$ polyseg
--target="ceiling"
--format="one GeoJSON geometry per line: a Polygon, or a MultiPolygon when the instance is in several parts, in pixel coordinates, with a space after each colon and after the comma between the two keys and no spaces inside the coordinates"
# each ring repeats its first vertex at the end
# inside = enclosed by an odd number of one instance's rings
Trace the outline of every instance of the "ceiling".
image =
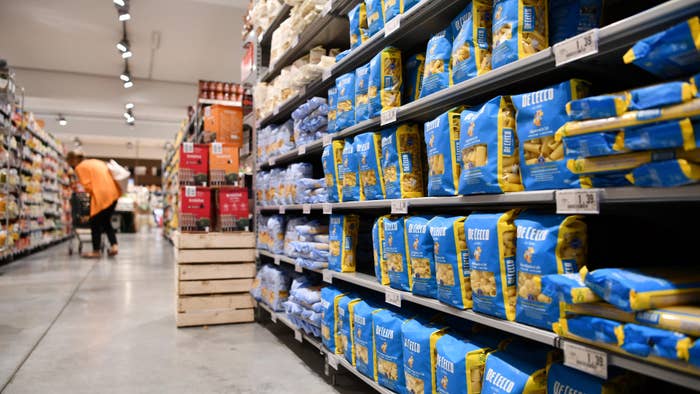
{"type": "Polygon", "coordinates": [[[122,36],[122,27],[112,0],[3,0],[0,15],[0,58],[4,58],[15,68],[18,85],[25,87],[26,107],[47,120],[47,130],[66,140],[99,135],[102,142],[110,136],[115,137],[115,145],[122,145],[125,138],[164,142],[173,137],[186,113],[187,106],[195,103],[198,79],[234,81],[240,80],[241,34],[242,21],[248,0],[131,0],[130,5],[131,20],[126,25],[133,55],[129,62],[136,86],[124,90],[117,76],[123,71],[124,64],[115,46],[122,36]],[[125,102],[135,102],[136,126],[126,126],[122,114],[125,102]],[[66,127],[56,126],[55,119],[60,112],[70,121],[66,127]]]}

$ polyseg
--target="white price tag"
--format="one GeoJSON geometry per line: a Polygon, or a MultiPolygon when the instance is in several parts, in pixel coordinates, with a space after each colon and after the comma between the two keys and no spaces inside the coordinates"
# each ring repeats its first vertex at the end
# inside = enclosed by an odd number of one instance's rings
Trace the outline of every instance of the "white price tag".
{"type": "Polygon", "coordinates": [[[332,70],[331,68],[327,68],[323,70],[322,76],[322,80],[324,81],[330,79],[332,75],[332,70]]]}
{"type": "Polygon", "coordinates": [[[332,214],[332,205],[329,203],[323,203],[322,207],[323,211],[323,214],[328,215],[332,214]]]}
{"type": "Polygon", "coordinates": [[[196,192],[197,190],[195,186],[185,186],[185,196],[188,197],[193,198],[191,197],[196,197],[196,192]]]}
{"type": "Polygon", "coordinates": [[[223,153],[223,148],[222,143],[215,142],[213,143],[212,144],[212,150],[213,154],[219,154],[219,155],[223,153]]]}
{"type": "Polygon", "coordinates": [[[303,337],[301,331],[297,330],[295,330],[294,333],[294,338],[299,342],[303,342],[303,337]]]}
{"type": "Polygon", "coordinates": [[[332,135],[330,134],[324,134],[323,137],[322,142],[324,147],[332,144],[332,135]]]}
{"type": "Polygon", "coordinates": [[[600,189],[572,189],[570,190],[559,190],[555,192],[556,200],[556,210],[558,214],[600,214],[600,189]]]}
{"type": "Polygon", "coordinates": [[[279,210],[278,208],[279,214],[281,214],[282,215],[286,213],[286,206],[279,206],[279,210]]]}
{"type": "Polygon", "coordinates": [[[331,11],[333,6],[333,2],[332,0],[328,0],[324,6],[323,10],[322,11],[322,15],[324,16],[328,15],[331,11]]]}
{"type": "Polygon", "coordinates": [[[608,362],[607,353],[584,346],[573,343],[565,340],[563,344],[564,360],[564,364],[568,366],[599,377],[603,379],[607,379],[608,371],[608,362]]]}
{"type": "Polygon", "coordinates": [[[332,283],[332,273],[330,270],[326,269],[322,271],[322,273],[323,281],[327,283],[332,283]]]}
{"type": "Polygon", "coordinates": [[[396,16],[385,24],[384,30],[384,34],[386,38],[388,36],[400,28],[400,16],[396,16]]]}
{"type": "Polygon", "coordinates": [[[276,162],[274,158],[270,158],[268,161],[269,166],[274,166],[276,162]]]}
{"type": "Polygon", "coordinates": [[[333,369],[338,370],[338,360],[337,356],[330,354],[328,354],[328,363],[333,369]]]}
{"type": "Polygon", "coordinates": [[[408,212],[408,201],[406,200],[395,200],[391,201],[391,213],[394,214],[407,214],[408,212]]]}
{"type": "Polygon", "coordinates": [[[385,289],[385,302],[391,305],[398,306],[396,307],[401,307],[401,293],[395,290],[389,289],[385,289]]]}
{"type": "Polygon", "coordinates": [[[280,257],[276,255],[274,257],[274,264],[276,265],[280,265],[280,257]]]}
{"type": "Polygon", "coordinates": [[[309,204],[303,204],[302,207],[302,213],[305,214],[310,214],[311,210],[311,205],[309,204]]]}
{"type": "Polygon", "coordinates": [[[394,108],[381,112],[380,120],[381,126],[382,126],[396,122],[397,118],[398,108],[394,108]]]}
{"type": "Polygon", "coordinates": [[[280,110],[280,108],[279,107],[275,107],[273,110],[273,115],[275,115],[275,116],[279,114],[280,110]]]}
{"type": "Polygon", "coordinates": [[[182,147],[183,145],[183,152],[186,153],[193,153],[194,151],[194,144],[191,142],[183,142],[182,147]]]}
{"type": "Polygon", "coordinates": [[[295,272],[302,273],[303,273],[303,267],[301,265],[297,264],[295,264],[295,272]]]}
{"type": "Polygon", "coordinates": [[[291,48],[292,48],[296,47],[299,43],[299,37],[297,34],[293,40],[291,44],[291,48]]]}
{"type": "Polygon", "coordinates": [[[277,317],[275,313],[276,312],[271,312],[271,318],[272,322],[277,323],[277,317]]]}
{"type": "Polygon", "coordinates": [[[298,148],[298,155],[301,156],[306,154],[306,145],[303,145],[298,148]]]}
{"type": "Polygon", "coordinates": [[[588,31],[558,43],[553,46],[553,49],[555,57],[555,63],[557,67],[576,60],[598,53],[598,29],[592,29],[588,31]]]}

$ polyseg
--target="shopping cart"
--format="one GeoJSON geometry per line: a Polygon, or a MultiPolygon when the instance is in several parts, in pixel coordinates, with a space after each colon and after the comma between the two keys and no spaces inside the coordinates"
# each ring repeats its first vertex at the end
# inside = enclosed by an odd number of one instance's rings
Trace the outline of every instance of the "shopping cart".
{"type": "Polygon", "coordinates": [[[88,193],[80,192],[74,192],[70,198],[73,227],[72,236],[69,242],[69,255],[73,255],[74,242],[77,241],[78,247],[78,254],[82,253],[84,243],[91,244],[91,232],[89,224],[90,214],[90,196],[88,193]]]}

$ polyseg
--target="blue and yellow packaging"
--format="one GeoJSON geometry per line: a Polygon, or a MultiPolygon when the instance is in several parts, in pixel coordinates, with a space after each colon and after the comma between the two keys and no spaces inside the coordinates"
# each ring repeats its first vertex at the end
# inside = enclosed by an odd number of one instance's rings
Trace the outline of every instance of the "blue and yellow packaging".
{"type": "Polygon", "coordinates": [[[688,101],[692,99],[697,93],[696,87],[688,82],[672,81],[640,88],[634,89],[630,91],[630,97],[629,110],[639,110],[663,107],[688,101]]]}
{"type": "Polygon", "coordinates": [[[354,49],[360,46],[361,44],[369,39],[367,20],[366,6],[364,2],[361,2],[352,9],[348,15],[349,21],[350,41],[351,49],[354,49]]]}
{"type": "Polygon", "coordinates": [[[334,133],[336,130],[337,108],[338,94],[338,89],[334,86],[328,90],[328,106],[329,108],[327,116],[328,121],[327,126],[327,133],[334,133]]]}
{"type": "Polygon", "coordinates": [[[541,276],[541,284],[542,294],[553,299],[553,301],[559,301],[565,304],[594,303],[602,300],[591,289],[586,286],[579,273],[566,273],[562,274],[552,274],[541,276]]]}
{"type": "Polygon", "coordinates": [[[422,144],[419,126],[414,124],[403,124],[382,131],[381,147],[382,153],[381,164],[383,175],[386,199],[392,199],[424,197],[422,144]]]}
{"type": "Polygon", "coordinates": [[[406,61],[405,70],[406,87],[404,97],[404,104],[412,102],[420,98],[420,90],[421,90],[424,73],[425,61],[425,53],[420,53],[412,56],[406,61]]]}
{"type": "Polygon", "coordinates": [[[462,111],[462,107],[456,107],[441,115],[432,121],[425,123],[424,132],[429,170],[428,177],[428,196],[450,196],[457,195],[460,178],[462,162],[460,151],[460,116],[462,111]]]}
{"type": "Polygon", "coordinates": [[[370,65],[366,64],[356,69],[355,74],[355,124],[359,123],[370,118],[370,109],[368,93],[369,85],[369,79],[370,65]]]}
{"type": "Polygon", "coordinates": [[[336,340],[336,346],[340,348],[345,358],[351,365],[355,366],[354,331],[354,306],[362,300],[354,295],[345,295],[340,298],[338,302],[337,311],[339,317],[338,321],[339,325],[338,330],[338,336],[336,340]]]}
{"type": "Polygon", "coordinates": [[[550,0],[549,5],[549,38],[550,46],[587,31],[601,26],[603,6],[604,4],[603,0],[550,0]]]}
{"type": "Polygon", "coordinates": [[[403,341],[403,359],[406,382],[406,390],[408,393],[421,394],[429,394],[436,393],[436,386],[435,371],[437,362],[436,351],[436,343],[445,333],[445,329],[430,323],[424,323],[414,319],[403,324],[401,329],[403,341]]]}
{"type": "Polygon", "coordinates": [[[374,352],[375,346],[375,338],[373,326],[373,315],[381,311],[381,308],[377,308],[369,304],[365,301],[361,301],[354,305],[353,315],[354,327],[353,333],[354,337],[355,363],[357,370],[364,375],[376,382],[378,380],[377,367],[377,360],[374,352]]]}
{"type": "Polygon", "coordinates": [[[381,112],[393,108],[397,108],[401,106],[401,99],[403,88],[403,81],[402,58],[401,51],[394,47],[387,47],[374,56],[370,62],[369,91],[368,89],[370,112],[370,118],[380,116],[381,112]]]}
{"type": "Polygon", "coordinates": [[[337,97],[336,126],[335,130],[340,131],[355,124],[355,73],[351,72],[343,75],[336,79],[337,97]]]}
{"type": "Polygon", "coordinates": [[[626,92],[617,93],[574,99],[573,99],[566,104],[566,111],[570,120],[583,120],[604,118],[620,116],[627,111],[629,104],[629,94],[626,92]]]}
{"type": "Polygon", "coordinates": [[[628,376],[623,374],[609,377],[608,381],[584,372],[566,366],[559,362],[555,362],[550,365],[547,371],[547,392],[553,394],[575,393],[596,394],[612,394],[628,392],[630,383],[628,376]]]}
{"type": "Polygon", "coordinates": [[[344,144],[342,156],[342,178],[343,182],[342,191],[342,202],[355,201],[359,201],[364,200],[360,181],[359,170],[359,161],[358,156],[355,151],[355,146],[353,138],[347,138],[344,144]]]}
{"type": "Polygon", "coordinates": [[[451,65],[450,61],[452,49],[452,39],[451,28],[447,28],[433,35],[429,41],[427,46],[423,80],[420,93],[421,98],[425,97],[442,90],[450,86],[451,65]]]}
{"type": "Polygon", "coordinates": [[[627,128],[617,133],[615,143],[613,149],[620,152],[675,148],[681,148],[687,151],[697,149],[696,142],[695,125],[687,118],[679,120],[675,120],[637,127],[627,128]]]}
{"type": "Polygon", "coordinates": [[[411,8],[416,5],[421,1],[419,0],[384,0],[384,17],[385,23],[389,21],[398,15],[403,14],[411,8]]]}
{"type": "Polygon", "coordinates": [[[342,184],[343,180],[342,173],[342,153],[344,149],[344,141],[340,140],[333,140],[331,144],[323,148],[322,160],[325,180],[328,196],[328,202],[337,202],[342,201],[342,184]]]}
{"type": "Polygon", "coordinates": [[[464,223],[466,218],[462,216],[452,217],[446,217],[436,216],[428,222],[428,230],[433,240],[433,248],[436,268],[437,290],[437,299],[442,302],[460,309],[466,309],[473,307],[472,296],[472,286],[470,280],[470,258],[465,235],[464,223]]]}
{"type": "Polygon", "coordinates": [[[492,47],[492,65],[494,69],[534,54],[548,47],[548,1],[534,0],[499,0],[494,2],[493,7],[492,38],[493,42],[492,47]]]}
{"type": "Polygon", "coordinates": [[[321,289],[321,301],[323,309],[322,325],[321,329],[323,345],[332,353],[337,354],[343,354],[342,348],[338,348],[336,345],[336,340],[338,333],[339,321],[339,317],[337,313],[338,301],[345,295],[340,291],[333,287],[325,287],[321,289]]]}
{"type": "Polygon", "coordinates": [[[433,298],[437,298],[437,284],[435,270],[435,262],[433,250],[433,241],[428,229],[429,218],[422,216],[411,216],[405,221],[407,239],[409,250],[409,264],[411,265],[413,276],[412,294],[433,298]]]}
{"type": "Polygon", "coordinates": [[[355,215],[342,215],[334,214],[330,216],[329,225],[329,256],[328,269],[338,272],[355,272],[356,264],[356,250],[358,237],[359,221],[359,216],[355,215]]]}
{"type": "Polygon", "coordinates": [[[634,324],[627,324],[620,330],[618,330],[618,341],[622,349],[629,353],[642,357],[653,356],[673,360],[687,361],[689,357],[688,350],[692,343],[691,339],[683,334],[667,330],[634,324]]]}
{"type": "Polygon", "coordinates": [[[559,322],[553,325],[553,331],[557,334],[569,338],[614,346],[618,346],[618,337],[617,332],[622,329],[623,324],[613,320],[589,316],[569,316],[565,318],[560,318],[559,322]]]}
{"type": "Polygon", "coordinates": [[[390,216],[386,215],[384,216],[380,216],[374,223],[372,230],[375,276],[380,284],[385,285],[389,285],[390,281],[389,278],[385,252],[384,251],[385,246],[384,225],[384,220],[390,216]]]}
{"type": "Polygon", "coordinates": [[[384,219],[384,236],[385,240],[384,249],[387,265],[388,274],[391,287],[396,289],[411,292],[413,277],[411,267],[408,258],[408,248],[405,227],[406,216],[392,216],[384,219]]]}
{"type": "Polygon", "coordinates": [[[696,163],[683,159],[661,161],[653,162],[639,166],[625,177],[632,185],[643,187],[675,187],[700,182],[700,165],[696,163]]]}
{"type": "Polygon", "coordinates": [[[513,393],[532,394],[545,392],[546,388],[546,365],[539,365],[526,359],[521,355],[513,355],[503,351],[496,351],[488,354],[486,360],[482,388],[481,392],[485,394],[509,394],[513,393]]]}
{"type": "Polygon", "coordinates": [[[398,393],[405,393],[405,379],[403,357],[402,325],[406,322],[406,319],[400,315],[388,310],[384,309],[372,315],[375,340],[375,354],[377,358],[377,367],[378,383],[383,386],[398,393]]]}
{"type": "Polygon", "coordinates": [[[456,84],[483,74],[491,70],[491,34],[492,2],[484,0],[473,0],[468,7],[468,16],[460,30],[454,32],[455,36],[452,47],[451,62],[451,84],[456,84]]]}
{"type": "Polygon", "coordinates": [[[385,0],[365,0],[364,3],[365,3],[367,19],[368,29],[368,36],[371,37],[377,33],[384,28],[384,6],[385,0]]]}
{"type": "Polygon", "coordinates": [[[362,192],[366,200],[380,200],[385,198],[384,182],[381,161],[381,135],[377,132],[368,132],[356,136],[354,140],[355,153],[358,157],[359,165],[359,175],[362,192]]]}
{"type": "Polygon", "coordinates": [[[477,339],[471,337],[467,340],[453,334],[445,334],[437,341],[436,346],[437,359],[435,373],[437,393],[442,394],[450,394],[463,393],[468,394],[479,393],[481,390],[485,364],[487,355],[493,349],[477,339]]]}

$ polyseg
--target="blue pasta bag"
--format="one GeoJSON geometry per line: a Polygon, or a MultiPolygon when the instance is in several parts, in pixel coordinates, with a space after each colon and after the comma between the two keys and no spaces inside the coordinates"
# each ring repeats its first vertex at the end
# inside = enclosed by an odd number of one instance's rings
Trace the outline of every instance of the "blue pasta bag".
{"type": "Polygon", "coordinates": [[[370,110],[368,93],[369,85],[369,72],[370,70],[369,63],[356,69],[355,74],[355,124],[370,118],[370,110]]]}
{"type": "Polygon", "coordinates": [[[601,298],[620,309],[628,312],[667,307],[665,306],[692,304],[700,301],[700,276],[679,268],[657,269],[638,269],[602,268],[587,273],[584,279],[586,285],[594,291],[601,298]]]}
{"type": "Polygon", "coordinates": [[[517,214],[516,209],[504,213],[488,214],[472,214],[468,216],[464,224],[468,249],[470,253],[469,267],[474,311],[480,312],[511,321],[515,320],[516,289],[515,250],[516,228],[513,221],[517,214]]]}
{"type": "Polygon", "coordinates": [[[619,322],[602,318],[582,315],[580,316],[573,316],[565,318],[561,318],[558,323],[553,325],[553,331],[559,335],[574,339],[611,345],[618,346],[618,332],[622,329],[623,324],[619,322]]]}
{"type": "Polygon", "coordinates": [[[630,101],[629,110],[641,110],[645,109],[658,108],[680,103],[691,100],[697,93],[696,87],[690,83],[677,81],[673,81],[631,90],[630,93],[630,101]]]}
{"type": "Polygon", "coordinates": [[[327,116],[328,121],[327,124],[327,133],[334,133],[336,130],[337,106],[338,96],[338,89],[334,86],[328,90],[328,106],[329,108],[327,116]]]}
{"type": "Polygon", "coordinates": [[[336,85],[338,93],[337,100],[336,125],[335,131],[340,131],[355,124],[355,73],[353,72],[342,75],[336,79],[336,85]]]}
{"type": "Polygon", "coordinates": [[[429,122],[425,123],[424,132],[429,170],[428,175],[428,196],[452,196],[457,194],[460,178],[460,174],[462,163],[460,151],[460,116],[462,108],[458,107],[452,109],[429,122]]]}
{"type": "Polygon", "coordinates": [[[377,218],[372,229],[375,276],[381,285],[389,285],[390,281],[389,280],[386,258],[384,251],[385,244],[384,227],[384,220],[389,216],[387,215],[377,218]]]}
{"type": "Polygon", "coordinates": [[[355,272],[356,262],[355,254],[357,245],[359,222],[359,216],[355,215],[339,215],[335,214],[330,216],[329,225],[329,254],[328,269],[338,272],[355,272]]]}
{"type": "Polygon", "coordinates": [[[492,2],[485,0],[473,0],[468,7],[468,14],[466,19],[459,30],[454,31],[455,37],[452,47],[451,62],[451,84],[456,84],[483,74],[491,70],[491,34],[492,2]]]}
{"type": "Polygon", "coordinates": [[[670,160],[648,163],[634,169],[631,173],[627,174],[626,178],[632,185],[643,187],[674,187],[700,182],[700,165],[684,159],[677,159],[675,160],[670,160]]]}
{"type": "Polygon", "coordinates": [[[505,96],[498,96],[484,104],[478,111],[465,110],[461,115],[460,152],[462,167],[459,183],[459,194],[463,195],[489,193],[497,193],[522,191],[523,187],[520,173],[520,162],[518,138],[516,132],[515,110],[509,97],[505,96]]]}
{"type": "Polygon", "coordinates": [[[337,312],[339,316],[339,320],[338,335],[336,339],[336,347],[339,348],[346,359],[351,365],[355,366],[354,335],[354,318],[353,314],[355,305],[361,301],[361,299],[352,295],[345,295],[347,296],[342,296],[338,302],[337,312]]]}
{"type": "Polygon", "coordinates": [[[492,68],[494,69],[534,54],[548,47],[548,1],[532,0],[499,0],[494,2],[493,7],[492,38],[492,68]]]}
{"type": "Polygon", "coordinates": [[[603,7],[603,0],[550,0],[549,9],[549,27],[550,31],[549,38],[550,45],[553,45],[564,40],[601,26],[602,13],[603,7]]]}
{"type": "Polygon", "coordinates": [[[359,156],[359,175],[362,192],[366,200],[379,200],[385,198],[383,174],[381,163],[381,135],[377,132],[362,133],[354,138],[355,149],[355,154],[359,156]]]}
{"type": "Polygon", "coordinates": [[[359,303],[355,304],[353,313],[354,325],[354,342],[356,366],[357,370],[374,381],[377,381],[376,357],[374,353],[375,343],[375,339],[373,327],[373,315],[382,310],[371,305],[364,301],[360,301],[359,303]]]}
{"type": "Polygon", "coordinates": [[[344,295],[342,292],[335,288],[331,287],[325,287],[321,289],[321,300],[323,311],[322,324],[321,331],[322,341],[324,345],[331,353],[342,354],[342,349],[336,347],[336,340],[338,333],[338,327],[340,326],[339,319],[337,312],[338,302],[344,295]]]}
{"type": "Polygon", "coordinates": [[[613,148],[620,152],[650,150],[674,148],[683,148],[686,152],[697,148],[696,143],[695,126],[690,119],[686,118],[685,119],[663,122],[635,127],[626,128],[617,133],[616,139],[613,148]]]}
{"type": "Polygon", "coordinates": [[[618,132],[600,132],[562,138],[566,159],[574,159],[582,157],[595,157],[613,155],[624,152],[615,150],[615,145],[618,139],[618,132]]]}
{"type": "Polygon", "coordinates": [[[437,341],[436,346],[437,359],[435,371],[435,377],[438,394],[472,393],[479,392],[481,388],[485,363],[487,355],[492,349],[477,338],[471,337],[467,340],[451,334],[445,334],[437,341]]]}
{"type": "Polygon", "coordinates": [[[324,175],[328,197],[328,202],[337,202],[342,201],[342,181],[343,181],[341,168],[342,166],[342,153],[344,149],[344,141],[340,140],[335,140],[324,148],[322,156],[324,175]]]}
{"type": "Polygon", "coordinates": [[[576,272],[586,264],[587,238],[587,228],[582,216],[573,216],[542,214],[526,212],[515,219],[516,231],[516,256],[517,286],[516,321],[526,324],[550,330],[559,317],[559,308],[558,297],[546,296],[542,282],[544,277],[551,274],[563,274],[576,272]]]}
{"type": "Polygon", "coordinates": [[[412,124],[402,124],[402,125],[383,130],[381,142],[382,156],[381,162],[386,198],[393,199],[423,197],[423,167],[421,135],[418,125],[412,124]]]}
{"type": "Polygon", "coordinates": [[[688,350],[692,344],[692,340],[684,334],[662,329],[650,327],[629,323],[624,326],[622,330],[618,330],[618,341],[622,349],[632,354],[642,357],[654,356],[674,360],[688,361],[688,350]]]}
{"type": "Polygon", "coordinates": [[[355,151],[355,144],[353,138],[346,138],[342,155],[342,178],[343,182],[342,191],[342,202],[355,201],[359,201],[364,200],[360,183],[359,168],[359,158],[355,151]]]}
{"type": "Polygon", "coordinates": [[[444,335],[445,330],[439,327],[429,323],[423,323],[415,319],[408,321],[402,325],[403,351],[403,358],[407,392],[415,394],[430,394],[436,392],[435,368],[436,366],[436,342],[444,335]]]}
{"type": "Polygon", "coordinates": [[[437,33],[432,36],[428,43],[426,53],[426,60],[423,79],[420,96],[422,98],[446,88],[450,86],[451,65],[450,61],[452,49],[452,43],[451,28],[448,28],[437,33]]]}
{"type": "Polygon", "coordinates": [[[398,314],[385,309],[372,315],[375,339],[375,347],[374,351],[377,359],[377,372],[379,384],[398,393],[405,393],[405,376],[404,371],[402,333],[401,328],[406,319],[398,314]]]}
{"type": "Polygon", "coordinates": [[[562,141],[556,141],[554,135],[559,128],[566,123],[568,119],[564,109],[567,102],[585,96],[588,92],[590,84],[581,80],[574,79],[534,92],[510,97],[517,111],[516,119],[518,139],[521,145],[520,154],[520,167],[525,190],[540,190],[570,188],[576,188],[580,186],[579,177],[573,174],[567,169],[562,141]]]}
{"type": "Polygon", "coordinates": [[[348,15],[349,21],[350,41],[351,49],[354,49],[358,47],[369,38],[368,33],[366,6],[364,2],[361,2],[353,8],[348,15]]]}
{"type": "Polygon", "coordinates": [[[555,362],[550,365],[547,371],[547,392],[553,394],[575,393],[588,394],[610,394],[626,392],[625,388],[629,389],[629,383],[625,375],[618,375],[605,380],[584,372],[566,366],[559,362],[555,362]]]}
{"type": "Polygon", "coordinates": [[[376,55],[372,59],[369,64],[370,68],[368,95],[369,96],[370,118],[380,116],[381,112],[393,108],[397,108],[401,106],[401,97],[403,89],[403,79],[402,58],[401,51],[394,47],[386,47],[376,55]]]}
{"type": "Polygon", "coordinates": [[[666,78],[672,78],[687,74],[696,73],[700,65],[700,18],[694,16],[688,20],[656,34],[650,36],[637,42],[622,58],[626,64],[631,63],[659,77],[666,78]]]}
{"type": "Polygon", "coordinates": [[[612,172],[614,173],[599,174],[583,176],[581,178],[581,188],[597,188],[620,187],[632,186],[632,183],[627,178],[628,175],[623,172],[612,172]]]}
{"type": "Polygon", "coordinates": [[[614,117],[620,116],[627,111],[629,104],[629,95],[623,91],[622,93],[610,94],[574,99],[566,104],[566,111],[570,120],[583,120],[603,118],[614,117]]]}
{"type": "Polygon", "coordinates": [[[402,14],[406,12],[411,8],[420,2],[420,0],[384,0],[384,19],[385,23],[392,19],[396,16],[402,14]]]}
{"type": "Polygon", "coordinates": [[[412,287],[413,277],[408,259],[408,247],[406,239],[405,226],[406,218],[402,216],[384,218],[384,232],[385,242],[384,251],[386,259],[390,285],[391,287],[396,289],[410,292],[412,287]]]}
{"type": "Polygon", "coordinates": [[[566,273],[564,274],[551,274],[542,276],[541,283],[542,294],[553,299],[554,301],[558,300],[562,303],[566,304],[587,303],[592,303],[602,301],[590,288],[585,285],[579,273],[566,273]]]}
{"type": "Polygon", "coordinates": [[[700,366],[700,340],[696,340],[689,349],[689,360],[688,358],[689,363],[696,367],[700,366]]]}
{"type": "Polygon", "coordinates": [[[528,394],[543,393],[546,389],[546,365],[539,365],[530,361],[521,355],[513,355],[503,351],[498,351],[488,354],[485,365],[482,389],[481,393],[486,394],[508,394],[515,393],[528,394]]]}
{"type": "Polygon", "coordinates": [[[469,252],[464,230],[465,217],[446,217],[436,216],[428,222],[428,230],[433,240],[433,250],[436,268],[437,290],[437,297],[439,301],[461,309],[472,308],[472,286],[470,280],[470,269],[469,252]]]}
{"type": "Polygon", "coordinates": [[[437,287],[433,249],[433,241],[428,229],[429,218],[421,216],[411,216],[406,221],[406,232],[409,249],[409,261],[412,269],[413,279],[412,292],[414,294],[432,298],[437,298],[437,287]]]}
{"type": "Polygon", "coordinates": [[[421,90],[424,73],[425,63],[425,53],[420,53],[410,57],[406,62],[405,69],[405,77],[406,87],[404,97],[404,104],[414,101],[420,98],[420,90],[421,90]]]}
{"type": "Polygon", "coordinates": [[[371,37],[384,28],[384,11],[383,11],[385,0],[366,0],[364,1],[366,8],[367,19],[368,29],[368,36],[371,37]]]}

